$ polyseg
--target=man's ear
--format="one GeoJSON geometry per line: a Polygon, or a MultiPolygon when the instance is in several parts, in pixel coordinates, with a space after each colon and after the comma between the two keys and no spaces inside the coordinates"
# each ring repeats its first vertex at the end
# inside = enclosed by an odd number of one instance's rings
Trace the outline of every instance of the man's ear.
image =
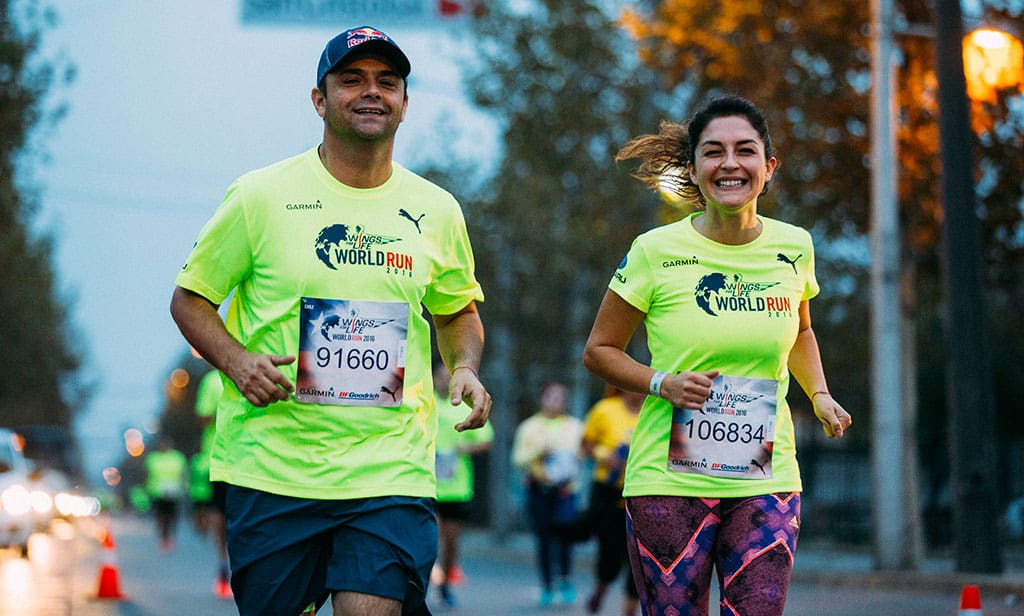
{"type": "Polygon", "coordinates": [[[326,103],[324,94],[319,87],[314,87],[311,92],[311,100],[321,120],[325,117],[326,109],[326,103]]]}

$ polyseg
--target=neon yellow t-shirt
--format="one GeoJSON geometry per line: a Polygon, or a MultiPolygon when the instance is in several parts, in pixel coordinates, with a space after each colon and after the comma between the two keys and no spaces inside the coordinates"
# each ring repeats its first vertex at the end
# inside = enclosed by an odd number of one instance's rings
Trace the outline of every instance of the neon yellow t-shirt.
{"type": "MultiPolygon", "coordinates": [[[[215,418],[204,427],[200,443],[200,454],[209,458],[211,452],[216,431],[216,410],[224,391],[223,378],[220,372],[216,370],[211,370],[204,375],[197,389],[195,412],[198,417],[205,418],[211,417],[215,418]]],[[[208,472],[209,464],[207,459],[205,463],[208,472]]]]}
{"type": "MultiPolygon", "coordinates": [[[[210,421],[204,426],[200,441],[200,450],[190,459],[190,477],[189,488],[190,496],[194,502],[207,502],[212,498],[213,490],[210,480],[210,459],[215,433],[215,421],[210,421]]],[[[221,373],[216,370],[209,370],[202,378],[197,388],[195,410],[197,416],[201,418],[210,418],[215,416],[218,405],[224,389],[221,373]]]]}
{"type": "Polygon", "coordinates": [[[644,403],[632,441],[624,490],[624,496],[659,495],[722,498],[801,490],[792,419],[785,397],[789,387],[788,357],[799,330],[799,303],[816,295],[819,289],[815,278],[813,245],[809,234],[801,228],[761,216],[764,231],[752,242],[739,246],[722,245],[703,237],[693,227],[693,219],[703,213],[696,213],[681,221],[640,234],[617,270],[608,287],[627,302],[644,313],[652,368],[669,372],[719,370],[725,375],[776,380],[776,417],[771,461],[773,470],[771,479],[719,477],[669,470],[668,465],[673,409],[668,401],[650,395],[644,403]]]}
{"type": "Polygon", "coordinates": [[[458,448],[494,441],[494,429],[489,422],[479,429],[458,431],[453,427],[464,420],[470,412],[470,407],[464,404],[457,406],[452,405],[448,396],[435,395],[439,425],[436,444],[437,501],[442,502],[468,502],[474,498],[474,469],[472,457],[458,448]]]}
{"type": "Polygon", "coordinates": [[[191,500],[195,503],[205,503],[210,501],[213,496],[213,490],[212,485],[209,479],[209,473],[210,461],[209,452],[202,450],[192,456],[189,462],[190,477],[189,478],[189,495],[191,500]]]}
{"type": "Polygon", "coordinates": [[[593,478],[595,482],[613,484],[621,488],[624,480],[623,469],[627,460],[631,439],[640,415],[629,410],[621,397],[616,395],[601,399],[592,407],[585,418],[582,438],[593,443],[593,450],[596,463],[594,467],[593,478]]]}
{"type": "Polygon", "coordinates": [[[220,372],[216,370],[209,370],[202,378],[197,388],[195,411],[198,417],[210,417],[215,415],[219,402],[224,390],[222,378],[220,372]]]}
{"type": "MultiPolygon", "coordinates": [[[[300,298],[406,303],[409,307],[401,407],[343,406],[298,402],[293,398],[260,409],[250,405],[232,384],[227,384],[220,404],[211,463],[211,479],[287,496],[322,499],[349,499],[389,495],[434,497],[434,446],[437,424],[431,379],[429,324],[422,313],[451,314],[484,297],[473,273],[474,262],[461,209],[452,195],[395,163],[391,178],[380,187],[359,190],[339,183],[321,164],[315,147],[302,154],[245,175],[231,185],[220,207],[203,229],[176,283],[218,304],[232,296],[225,322],[228,330],[251,352],[299,356],[300,298]]],[[[279,368],[295,384],[298,362],[279,368]]]]}
{"type": "Polygon", "coordinates": [[[156,450],[146,455],[145,466],[147,473],[146,487],[151,497],[155,499],[176,499],[182,496],[186,483],[186,472],[188,463],[183,453],[174,449],[156,450]]]}

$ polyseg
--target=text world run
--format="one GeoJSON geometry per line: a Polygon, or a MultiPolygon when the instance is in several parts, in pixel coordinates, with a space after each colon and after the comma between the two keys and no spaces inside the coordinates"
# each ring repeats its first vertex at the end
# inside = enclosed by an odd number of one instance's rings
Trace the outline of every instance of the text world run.
{"type": "Polygon", "coordinates": [[[743,297],[715,296],[715,306],[720,310],[724,311],[777,312],[792,312],[792,303],[790,297],[743,297]]]}
{"type": "Polygon", "coordinates": [[[411,255],[402,254],[389,251],[377,251],[361,249],[348,249],[342,248],[334,250],[332,255],[335,263],[346,265],[384,266],[397,269],[413,270],[413,259],[411,255]]]}

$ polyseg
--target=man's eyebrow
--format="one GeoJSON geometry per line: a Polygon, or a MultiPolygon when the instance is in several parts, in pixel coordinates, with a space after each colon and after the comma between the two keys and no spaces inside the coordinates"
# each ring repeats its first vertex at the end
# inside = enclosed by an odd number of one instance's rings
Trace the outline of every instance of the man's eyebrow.
{"type": "Polygon", "coordinates": [[[355,67],[350,65],[337,71],[341,74],[349,73],[350,74],[357,74],[361,75],[375,73],[384,76],[389,76],[400,77],[400,74],[395,70],[389,67],[381,71],[371,71],[367,69],[355,67]]]}

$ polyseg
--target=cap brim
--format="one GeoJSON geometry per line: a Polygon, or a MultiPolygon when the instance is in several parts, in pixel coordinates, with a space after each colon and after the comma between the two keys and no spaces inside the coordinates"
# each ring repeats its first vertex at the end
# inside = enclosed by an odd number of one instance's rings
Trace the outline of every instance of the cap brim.
{"type": "Polygon", "coordinates": [[[381,40],[370,40],[355,46],[335,62],[325,74],[344,66],[365,55],[374,55],[385,59],[404,79],[411,73],[411,67],[408,59],[403,52],[391,43],[381,40]]]}

